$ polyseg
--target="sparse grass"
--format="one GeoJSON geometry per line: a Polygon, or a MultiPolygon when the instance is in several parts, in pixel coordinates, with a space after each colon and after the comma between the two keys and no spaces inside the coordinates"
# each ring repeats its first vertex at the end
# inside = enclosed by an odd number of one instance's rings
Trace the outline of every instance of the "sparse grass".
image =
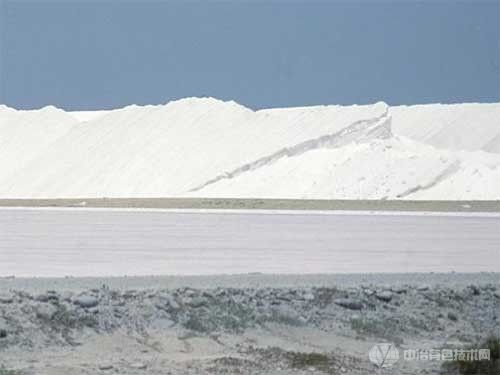
{"type": "Polygon", "coordinates": [[[289,355],[291,362],[292,367],[298,368],[311,367],[324,367],[328,365],[330,361],[328,357],[324,354],[318,353],[312,353],[291,352],[289,355]]]}
{"type": "Polygon", "coordinates": [[[225,302],[227,303],[218,302],[210,309],[191,309],[183,314],[177,313],[174,317],[174,321],[178,322],[186,328],[190,330],[202,333],[207,333],[222,329],[223,330],[233,332],[241,332],[248,327],[255,324],[255,317],[252,310],[246,306],[232,302],[225,302]]]}
{"type": "Polygon", "coordinates": [[[351,328],[356,332],[364,336],[371,336],[379,338],[383,338],[391,340],[396,343],[402,343],[402,339],[398,336],[401,334],[401,329],[397,322],[390,319],[381,320],[365,318],[357,318],[351,319],[351,328]]]}
{"type": "Polygon", "coordinates": [[[252,348],[251,353],[254,353],[257,363],[266,363],[276,368],[287,368],[297,370],[305,370],[320,374],[326,374],[333,375],[340,374],[339,370],[342,366],[349,367],[348,365],[343,364],[342,360],[340,359],[332,353],[302,352],[287,351],[278,347],[268,347],[266,348],[252,348]]]}
{"type": "Polygon", "coordinates": [[[69,310],[63,305],[58,305],[58,309],[52,318],[51,322],[55,329],[57,327],[64,329],[72,328],[93,327],[97,327],[98,323],[95,317],[90,315],[78,316],[76,312],[69,310]]]}
{"type": "Polygon", "coordinates": [[[429,327],[428,322],[429,324],[429,319],[417,318],[413,316],[410,316],[408,320],[408,325],[414,328],[418,331],[422,331],[427,332],[430,330],[429,327]]]}
{"type": "Polygon", "coordinates": [[[198,315],[192,314],[193,315],[189,315],[184,323],[184,327],[189,330],[205,333],[213,331],[215,329],[215,325],[209,320],[202,317],[198,315]]]}
{"type": "Polygon", "coordinates": [[[493,336],[482,342],[467,349],[490,349],[490,360],[472,361],[454,361],[443,364],[441,373],[448,375],[500,375],[500,337],[493,336]]]}
{"type": "Polygon", "coordinates": [[[207,369],[207,372],[219,375],[222,374],[227,374],[232,375],[241,373],[241,369],[250,370],[248,369],[253,369],[259,373],[262,369],[261,363],[244,358],[234,357],[229,356],[215,359],[212,366],[207,369]]]}
{"type": "Polygon", "coordinates": [[[332,304],[334,299],[338,293],[338,290],[335,288],[318,288],[318,289],[316,293],[314,302],[320,306],[322,308],[324,308],[329,305],[332,304]]]}
{"type": "Polygon", "coordinates": [[[313,368],[318,371],[329,374],[335,374],[335,370],[337,366],[337,362],[334,358],[322,353],[318,353],[314,352],[310,353],[298,352],[286,352],[285,356],[291,368],[300,369],[308,369],[313,368]]]}
{"type": "Polygon", "coordinates": [[[21,375],[21,372],[16,370],[12,370],[6,369],[3,365],[1,366],[0,367],[0,375],[21,375]]]}

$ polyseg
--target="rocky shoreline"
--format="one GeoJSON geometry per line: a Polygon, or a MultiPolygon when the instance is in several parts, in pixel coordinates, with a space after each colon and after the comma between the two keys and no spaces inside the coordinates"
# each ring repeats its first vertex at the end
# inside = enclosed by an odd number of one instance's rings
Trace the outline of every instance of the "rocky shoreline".
{"type": "MultiPolygon", "coordinates": [[[[433,283],[431,275],[428,283],[383,283],[361,282],[357,285],[303,286],[252,286],[195,288],[188,286],[173,288],[113,288],[105,283],[93,288],[33,291],[28,288],[4,287],[0,288],[0,358],[1,374],[86,374],[107,373],[188,374],[223,373],[257,374],[336,373],[369,374],[376,368],[368,359],[368,351],[377,342],[391,342],[402,348],[461,347],[475,343],[500,332],[500,277],[492,275],[486,279],[478,277],[476,283],[433,283]]],[[[435,362],[421,363],[400,361],[391,369],[397,373],[440,373],[440,364],[435,362]]]]}

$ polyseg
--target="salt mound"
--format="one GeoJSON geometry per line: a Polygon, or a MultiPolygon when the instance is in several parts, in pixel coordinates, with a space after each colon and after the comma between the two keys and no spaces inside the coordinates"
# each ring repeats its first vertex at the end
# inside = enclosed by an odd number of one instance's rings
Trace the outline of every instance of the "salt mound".
{"type": "Polygon", "coordinates": [[[372,105],[300,107],[254,111],[231,101],[225,102],[210,98],[188,98],[156,106],[129,106],[118,110],[68,113],[50,106],[38,111],[18,111],[4,106],[0,107],[0,198],[120,197],[169,197],[173,196],[377,199],[500,199],[500,155],[491,152],[500,152],[500,104],[433,105],[389,108],[384,102],[372,105]]]}

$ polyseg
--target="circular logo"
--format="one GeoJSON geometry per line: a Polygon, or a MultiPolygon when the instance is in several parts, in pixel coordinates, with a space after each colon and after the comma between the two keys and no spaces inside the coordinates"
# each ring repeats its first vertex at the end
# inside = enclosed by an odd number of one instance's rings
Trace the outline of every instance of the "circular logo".
{"type": "Polygon", "coordinates": [[[399,359],[399,352],[395,345],[391,343],[379,343],[372,347],[372,348],[369,352],[369,357],[370,361],[377,365],[378,367],[385,368],[393,366],[399,359]]]}

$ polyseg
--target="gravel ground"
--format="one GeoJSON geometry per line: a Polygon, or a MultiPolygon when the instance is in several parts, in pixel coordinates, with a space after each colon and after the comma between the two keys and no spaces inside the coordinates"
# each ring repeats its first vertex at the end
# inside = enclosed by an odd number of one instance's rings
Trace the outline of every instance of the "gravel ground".
{"type": "Polygon", "coordinates": [[[370,284],[394,286],[405,285],[422,285],[437,286],[441,284],[457,287],[464,287],[474,283],[487,284],[500,284],[500,273],[451,273],[397,273],[347,274],[304,274],[300,275],[290,274],[262,274],[258,273],[231,275],[203,276],[159,276],[137,277],[101,277],[77,278],[73,277],[57,278],[30,278],[0,277],[0,293],[12,289],[20,289],[32,293],[41,292],[52,289],[57,290],[81,291],[98,288],[102,285],[107,285],[111,289],[173,289],[185,287],[198,289],[229,288],[265,288],[269,287],[282,288],[323,287],[354,287],[364,284],[370,284]]]}
{"type": "MultiPolygon", "coordinates": [[[[258,275],[202,277],[112,278],[86,279],[27,279],[5,278],[0,280],[0,368],[0,374],[200,374],[371,374],[377,369],[368,359],[368,352],[374,344],[381,342],[395,343],[399,348],[457,348],[477,343],[491,335],[500,333],[500,274],[403,274],[286,276],[258,275]]],[[[401,374],[440,373],[440,362],[410,362],[400,360],[388,373],[401,374]]]]}
{"type": "Polygon", "coordinates": [[[156,208],[221,209],[271,209],[302,210],[320,210],[407,211],[468,212],[500,212],[500,201],[413,201],[391,200],[309,200],[287,199],[235,199],[213,198],[80,198],[76,199],[0,199],[0,207],[90,207],[113,208],[156,208]]]}

